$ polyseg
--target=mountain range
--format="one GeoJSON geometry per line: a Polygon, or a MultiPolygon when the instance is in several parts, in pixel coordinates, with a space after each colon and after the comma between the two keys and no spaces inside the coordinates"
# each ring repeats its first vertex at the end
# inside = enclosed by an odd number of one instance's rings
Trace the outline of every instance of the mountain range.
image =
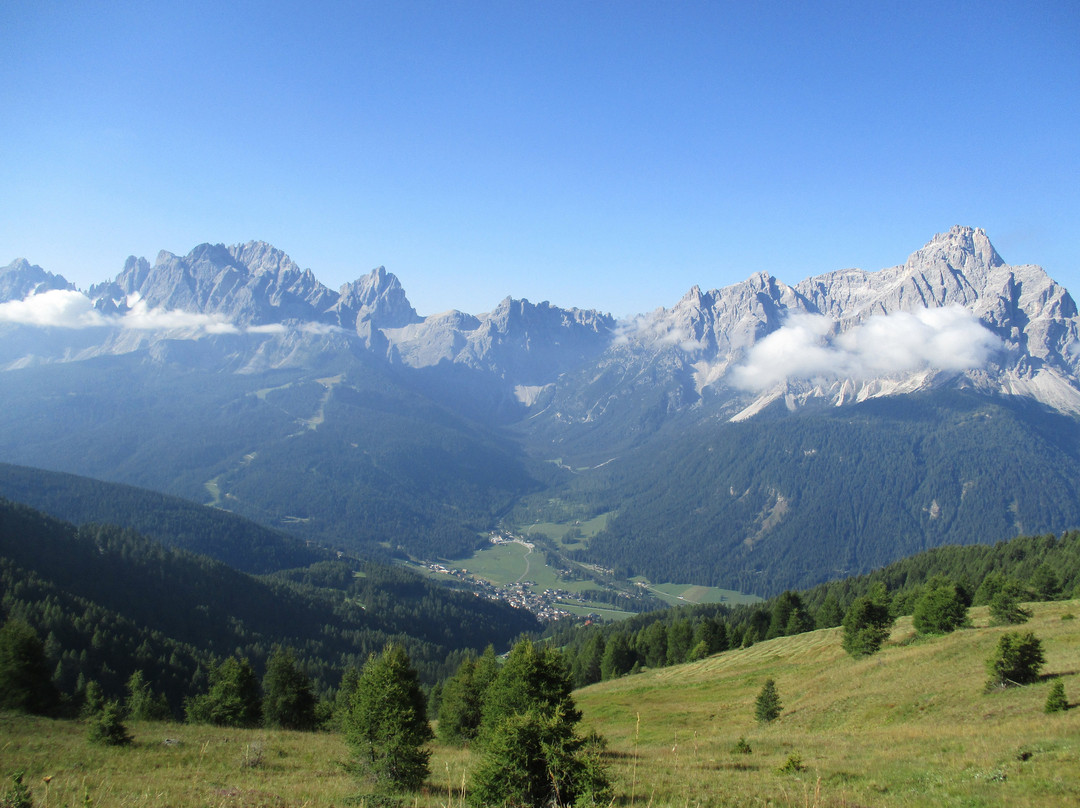
{"type": "Polygon", "coordinates": [[[847,268],[789,285],[763,272],[724,289],[691,289],[676,305],[629,318],[508,298],[488,313],[417,315],[397,278],[380,267],[333,292],[270,244],[200,245],[183,258],[163,251],[154,261],[130,257],[117,277],[82,290],[22,259],[0,270],[0,460],[135,484],[228,508],[266,524],[353,549],[432,558],[466,554],[497,521],[610,514],[609,527],[575,558],[661,579],[728,584],[763,592],[852,572],[940,543],[983,541],[1080,525],[1080,321],[1073,298],[1038,266],[1005,264],[982,229],[955,227],[935,237],[900,266],[873,272],[847,268]]]}

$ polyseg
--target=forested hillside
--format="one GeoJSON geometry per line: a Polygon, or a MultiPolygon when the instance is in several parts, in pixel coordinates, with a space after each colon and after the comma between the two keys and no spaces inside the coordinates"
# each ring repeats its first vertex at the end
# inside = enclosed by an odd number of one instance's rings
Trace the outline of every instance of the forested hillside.
{"type": "Polygon", "coordinates": [[[293,536],[266,528],[251,521],[219,509],[209,509],[186,500],[131,486],[27,467],[0,464],[0,497],[24,504],[75,525],[91,523],[109,524],[131,529],[166,546],[215,559],[243,572],[258,574],[307,565],[332,557],[328,551],[320,551],[293,536]]]}
{"type": "Polygon", "coordinates": [[[619,458],[571,483],[564,499],[618,514],[578,558],[613,567],[625,576],[644,575],[654,581],[674,581],[723,586],[764,595],[863,572],[938,545],[995,542],[1021,533],[1066,530],[1080,525],[1080,432],[1072,419],[1031,404],[942,391],[789,414],[782,407],[744,423],[701,423],[679,431],[669,430],[663,443],[619,458]]]}
{"type": "Polygon", "coordinates": [[[210,660],[240,653],[260,672],[275,644],[293,647],[320,691],[335,687],[346,665],[360,663],[392,639],[405,645],[422,677],[430,683],[452,671],[460,651],[493,643],[502,648],[521,632],[538,629],[535,619],[527,612],[427,583],[416,575],[380,565],[332,561],[256,579],[219,562],[161,545],[127,529],[97,525],[75,527],[18,504],[0,500],[0,600],[4,618],[17,617],[29,623],[44,641],[59,687],[73,693],[87,679],[97,679],[108,692],[118,693],[133,670],[140,670],[175,706],[202,685],[210,660]]]}

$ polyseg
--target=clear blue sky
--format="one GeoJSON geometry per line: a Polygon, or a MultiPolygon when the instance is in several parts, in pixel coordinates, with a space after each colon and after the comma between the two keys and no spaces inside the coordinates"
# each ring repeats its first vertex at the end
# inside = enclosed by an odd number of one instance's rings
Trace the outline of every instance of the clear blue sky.
{"type": "Polygon", "coordinates": [[[983,226],[1007,262],[1038,264],[1080,296],[1080,3],[1063,2],[603,2],[547,0],[300,3],[4,1],[0,10],[0,266],[22,256],[83,286],[116,276],[128,254],[185,253],[200,242],[270,241],[333,288],[382,264],[398,276],[421,315],[456,308],[479,314],[509,295],[626,315],[674,304],[690,286],[722,287],[765,269],[789,283],[832,269],[890,267],[952,224],[983,226]]]}

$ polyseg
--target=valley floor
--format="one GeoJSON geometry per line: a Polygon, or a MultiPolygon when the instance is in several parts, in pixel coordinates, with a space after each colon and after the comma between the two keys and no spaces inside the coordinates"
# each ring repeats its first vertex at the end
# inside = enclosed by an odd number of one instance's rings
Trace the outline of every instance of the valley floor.
{"type": "MultiPolygon", "coordinates": [[[[619,806],[1047,806],[1080,805],[1080,618],[1080,601],[1033,604],[1034,618],[1021,628],[1041,638],[1046,654],[1044,681],[1027,687],[984,693],[985,663],[1006,627],[989,627],[984,609],[971,610],[975,626],[943,637],[915,639],[908,619],[899,621],[886,648],[873,657],[854,661],[841,650],[838,628],[764,642],[698,662],[635,675],[583,689],[574,694],[585,716],[582,728],[593,727],[607,738],[609,763],[619,806]],[[754,721],[754,699],[766,678],[774,678],[784,708],[779,720],[764,727],[754,721]],[[1061,676],[1072,710],[1048,715],[1042,711],[1052,678],[1061,676]],[[742,738],[750,753],[732,751],[742,738]]],[[[347,767],[348,750],[339,734],[239,730],[161,723],[131,724],[135,745],[117,749],[89,746],[84,725],[74,722],[0,714],[0,795],[14,772],[23,771],[37,806],[84,806],[87,794],[94,806],[195,808],[272,808],[357,805],[367,801],[347,767]]],[[[440,808],[463,805],[462,786],[473,763],[468,751],[435,746],[429,781],[423,793],[406,797],[404,804],[440,808]]]]}

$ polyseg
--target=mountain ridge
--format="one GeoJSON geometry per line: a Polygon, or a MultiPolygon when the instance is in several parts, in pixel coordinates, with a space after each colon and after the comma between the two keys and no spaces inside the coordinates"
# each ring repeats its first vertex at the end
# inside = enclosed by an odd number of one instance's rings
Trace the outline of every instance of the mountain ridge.
{"type": "MultiPolygon", "coordinates": [[[[825,319],[814,324],[813,343],[830,347],[875,319],[945,309],[962,309],[1002,343],[984,347],[962,370],[963,384],[983,385],[1002,394],[1030,396],[1058,410],[1080,415],[1080,324],[1074,299],[1039,266],[1006,264],[981,228],[954,226],[911,254],[904,264],[876,271],[845,269],[810,277],[792,286],[763,271],[721,289],[692,288],[674,305],[622,322],[595,310],[568,309],[506,297],[494,310],[477,315],[454,311],[421,317],[413,308],[398,278],[381,266],[334,292],[273,245],[254,241],[230,246],[201,244],[183,258],[162,250],[152,267],[144,258],[129,257],[117,279],[92,286],[87,294],[106,325],[118,323],[136,307],[206,316],[217,331],[241,330],[281,341],[287,329],[319,333],[338,328],[354,350],[367,350],[391,364],[413,369],[456,368],[473,384],[478,376],[507,401],[532,410],[547,385],[557,385],[561,375],[584,369],[594,375],[610,360],[641,368],[666,351],[675,370],[665,381],[692,391],[676,408],[693,406],[708,387],[739,403],[729,417],[750,417],[769,401],[783,396],[790,407],[820,396],[837,403],[926,387],[935,357],[916,358],[906,365],[846,368],[822,366],[767,382],[752,379],[753,353],[803,314],[825,319]]],[[[29,265],[16,263],[0,271],[0,302],[17,302],[62,284],[69,294],[73,287],[57,275],[46,283],[39,267],[32,284],[29,265]]],[[[118,353],[133,348],[133,339],[115,339],[98,350],[118,353]]],[[[560,406],[561,420],[597,417],[592,404],[587,414],[560,406]]],[[[62,351],[50,361],[68,361],[94,351],[62,351]]],[[[947,326],[924,318],[928,339],[947,326]]],[[[7,361],[8,368],[27,364],[24,356],[7,361]]],[[[137,345],[153,341],[144,328],[137,345]]]]}

